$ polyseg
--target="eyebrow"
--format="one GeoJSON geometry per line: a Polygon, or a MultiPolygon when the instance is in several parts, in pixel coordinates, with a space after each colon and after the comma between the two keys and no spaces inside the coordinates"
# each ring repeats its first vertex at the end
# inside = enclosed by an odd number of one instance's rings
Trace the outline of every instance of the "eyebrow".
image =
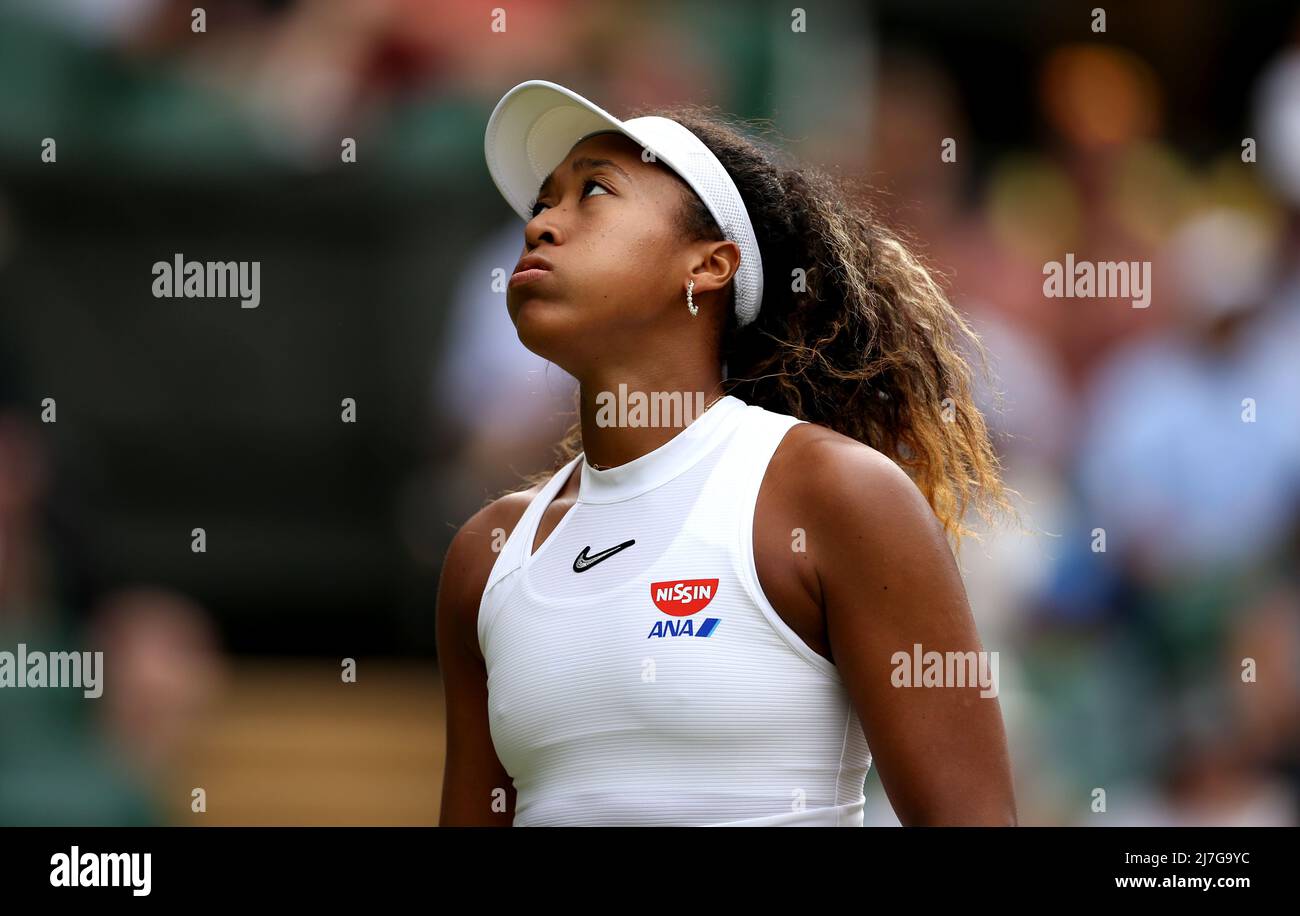
{"type": "MultiPolygon", "coordinates": [[[[630,182],[632,177],[614,161],[606,159],[582,157],[572,161],[572,170],[575,174],[585,168],[609,167],[616,171],[630,182]]],[[[542,183],[536,196],[535,201],[545,195],[553,184],[556,173],[554,169],[542,183]]]]}

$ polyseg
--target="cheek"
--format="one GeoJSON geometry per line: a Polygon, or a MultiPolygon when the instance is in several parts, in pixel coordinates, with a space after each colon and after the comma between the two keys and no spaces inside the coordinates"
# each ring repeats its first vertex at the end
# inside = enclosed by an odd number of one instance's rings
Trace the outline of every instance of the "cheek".
{"type": "Polygon", "coordinates": [[[670,264],[670,238],[663,228],[638,221],[605,228],[594,236],[583,258],[596,269],[587,274],[587,278],[604,283],[616,282],[620,291],[642,294],[657,281],[662,281],[673,269],[670,264]],[[632,288],[625,284],[636,284],[632,288]]]}

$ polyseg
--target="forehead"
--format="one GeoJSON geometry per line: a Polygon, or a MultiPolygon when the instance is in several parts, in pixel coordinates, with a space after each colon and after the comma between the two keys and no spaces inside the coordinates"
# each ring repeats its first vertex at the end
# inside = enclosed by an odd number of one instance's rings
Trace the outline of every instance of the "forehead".
{"type": "Polygon", "coordinates": [[[609,160],[634,178],[652,174],[664,168],[661,163],[645,162],[641,157],[643,147],[626,135],[615,131],[609,131],[588,136],[574,145],[564,160],[552,170],[539,187],[538,196],[545,195],[552,185],[564,175],[593,164],[591,160],[609,160]]]}

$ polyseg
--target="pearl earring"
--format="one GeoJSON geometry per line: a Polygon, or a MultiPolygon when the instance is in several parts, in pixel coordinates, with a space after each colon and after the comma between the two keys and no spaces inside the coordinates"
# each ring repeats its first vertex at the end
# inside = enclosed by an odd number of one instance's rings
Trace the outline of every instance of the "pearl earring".
{"type": "Polygon", "coordinates": [[[698,307],[693,302],[693,291],[694,281],[693,279],[689,281],[687,290],[688,308],[692,316],[698,316],[698,307]]]}

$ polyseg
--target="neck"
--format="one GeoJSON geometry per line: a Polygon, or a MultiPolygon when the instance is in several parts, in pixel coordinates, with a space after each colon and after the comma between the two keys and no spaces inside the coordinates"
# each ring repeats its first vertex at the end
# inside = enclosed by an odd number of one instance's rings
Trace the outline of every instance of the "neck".
{"type": "Polygon", "coordinates": [[[640,375],[616,369],[580,381],[580,416],[583,448],[586,462],[599,469],[615,467],[637,459],[672,439],[724,394],[720,365],[692,375],[674,371],[670,376],[649,370],[640,375]]]}

